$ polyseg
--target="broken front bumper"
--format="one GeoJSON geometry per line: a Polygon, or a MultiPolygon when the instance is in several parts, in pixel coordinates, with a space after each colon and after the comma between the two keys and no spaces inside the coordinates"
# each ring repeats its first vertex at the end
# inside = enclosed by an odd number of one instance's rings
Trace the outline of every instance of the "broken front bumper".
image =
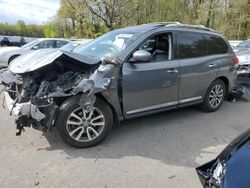
{"type": "Polygon", "coordinates": [[[45,115],[34,105],[30,103],[32,102],[22,103],[16,103],[16,101],[11,98],[8,92],[4,92],[4,105],[11,113],[12,114],[16,116],[16,117],[25,116],[33,118],[35,120],[40,121],[45,118],[45,115]]]}

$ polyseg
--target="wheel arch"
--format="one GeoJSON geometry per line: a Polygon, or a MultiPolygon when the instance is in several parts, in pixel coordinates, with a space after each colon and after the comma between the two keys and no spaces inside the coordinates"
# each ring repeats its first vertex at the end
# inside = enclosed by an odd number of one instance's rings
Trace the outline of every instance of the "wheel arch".
{"type": "MultiPolygon", "coordinates": [[[[111,104],[105,96],[106,95],[104,95],[100,92],[98,93],[96,93],[95,96],[100,99],[104,101],[107,105],[108,104],[112,111],[114,120],[114,125],[119,125],[120,123],[120,119],[117,111],[114,105],[111,104]]],[[[69,96],[67,97],[58,97],[53,99],[55,99],[55,103],[60,107],[64,101],[65,101],[69,98],[73,96],[69,96]]],[[[78,95],[80,96],[84,93],[80,93],[78,95]]]]}
{"type": "Polygon", "coordinates": [[[95,95],[96,97],[101,99],[109,105],[112,111],[114,120],[114,126],[119,125],[120,124],[120,120],[119,119],[118,114],[115,108],[107,99],[102,93],[96,93],[95,95]]]}
{"type": "Polygon", "coordinates": [[[12,60],[13,60],[22,54],[16,54],[11,56],[10,56],[8,60],[8,66],[10,64],[12,60]]]}
{"type": "Polygon", "coordinates": [[[215,79],[215,80],[219,79],[223,81],[226,87],[226,98],[228,95],[229,85],[229,81],[227,77],[223,76],[221,76],[215,79]]]}

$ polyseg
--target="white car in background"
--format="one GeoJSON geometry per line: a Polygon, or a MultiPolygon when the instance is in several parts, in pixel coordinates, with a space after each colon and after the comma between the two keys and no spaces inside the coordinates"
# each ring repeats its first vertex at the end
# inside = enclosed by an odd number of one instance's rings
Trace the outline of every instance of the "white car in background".
{"type": "MultiPolygon", "coordinates": [[[[84,45],[92,41],[92,39],[83,39],[81,40],[75,40],[70,42],[59,49],[54,48],[35,50],[33,51],[16,58],[11,62],[9,66],[13,66],[12,65],[21,67],[25,67],[25,64],[30,61],[35,62],[39,65],[39,62],[47,61],[44,59],[47,57],[51,57],[49,56],[50,54],[53,58],[53,54],[57,54],[58,51],[69,52],[71,52],[76,48],[81,45],[84,45]]],[[[49,59],[48,60],[49,62],[49,59]]]]}
{"type": "Polygon", "coordinates": [[[71,42],[60,48],[61,51],[71,51],[77,47],[81,45],[84,45],[92,41],[94,39],[80,39],[82,40],[78,39],[80,40],[74,40],[71,42]]]}
{"type": "Polygon", "coordinates": [[[30,42],[21,47],[4,47],[0,49],[0,67],[7,67],[11,61],[12,61],[17,57],[21,55],[27,54],[33,51],[33,50],[46,49],[57,49],[62,47],[70,42],[70,40],[64,39],[55,39],[49,38],[45,39],[37,39],[30,42]]]}
{"type": "Polygon", "coordinates": [[[248,74],[249,77],[250,75],[250,50],[240,50],[236,52],[235,53],[239,61],[238,74],[248,74]]]}

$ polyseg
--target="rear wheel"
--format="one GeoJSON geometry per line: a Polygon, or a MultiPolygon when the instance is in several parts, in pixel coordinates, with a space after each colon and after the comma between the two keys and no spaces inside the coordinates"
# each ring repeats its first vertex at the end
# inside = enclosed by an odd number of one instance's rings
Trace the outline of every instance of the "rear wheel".
{"type": "Polygon", "coordinates": [[[218,110],[222,104],[225,98],[226,93],[226,89],[225,85],[223,81],[219,79],[217,79],[212,83],[208,89],[204,100],[202,104],[201,105],[201,109],[206,112],[213,112],[218,110]]]}
{"type": "Polygon", "coordinates": [[[97,98],[93,110],[90,112],[86,112],[79,104],[80,96],[76,96],[71,98],[70,98],[63,103],[60,110],[58,117],[56,121],[56,127],[59,134],[62,139],[65,143],[78,148],[83,148],[93,146],[99,143],[107,137],[112,127],[113,123],[113,118],[112,111],[109,106],[102,100],[97,98]]]}

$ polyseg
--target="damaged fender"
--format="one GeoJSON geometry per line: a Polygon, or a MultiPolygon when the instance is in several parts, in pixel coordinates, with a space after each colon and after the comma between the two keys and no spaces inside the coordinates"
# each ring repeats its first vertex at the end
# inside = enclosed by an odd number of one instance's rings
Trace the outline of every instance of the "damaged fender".
{"type": "Polygon", "coordinates": [[[79,93],[83,93],[83,94],[80,100],[80,106],[87,106],[88,111],[92,110],[96,98],[94,94],[101,93],[104,98],[113,106],[118,116],[122,114],[122,113],[121,109],[119,105],[119,101],[118,92],[119,92],[117,83],[118,83],[117,79],[118,79],[120,73],[120,69],[121,63],[118,59],[114,59],[110,61],[108,60],[103,60],[103,62],[93,74],[87,79],[83,79],[72,91],[73,95],[75,95],[79,93]]]}

